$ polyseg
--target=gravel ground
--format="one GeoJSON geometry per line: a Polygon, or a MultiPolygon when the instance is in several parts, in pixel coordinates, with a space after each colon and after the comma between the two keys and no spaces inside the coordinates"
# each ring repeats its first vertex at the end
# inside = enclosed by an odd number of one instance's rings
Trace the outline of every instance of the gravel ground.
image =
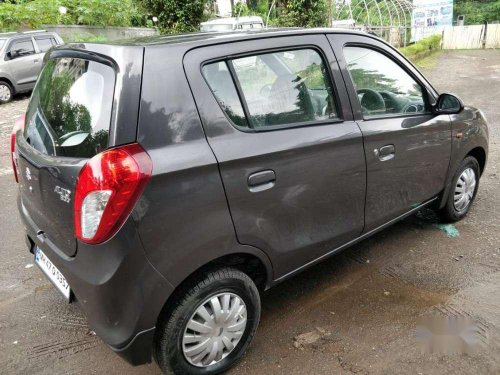
{"type": "MultiPolygon", "coordinates": [[[[481,181],[478,197],[469,216],[454,227],[444,227],[437,224],[429,211],[424,211],[399,223],[356,246],[287,281],[264,294],[262,320],[254,342],[243,360],[231,373],[260,374],[500,374],[500,245],[498,205],[500,198],[500,119],[499,95],[500,91],[500,50],[444,52],[426,63],[425,73],[440,91],[454,92],[467,103],[482,108],[491,125],[489,163],[481,181]],[[415,332],[418,318],[428,315],[470,317],[479,329],[480,344],[474,353],[448,355],[423,353],[417,345],[415,332]]],[[[0,107],[0,135],[5,146],[0,149],[0,190],[4,199],[0,215],[0,357],[0,373],[73,374],[96,373],[155,374],[160,372],[154,364],[132,368],[110,351],[90,329],[77,306],[65,304],[52,285],[33,264],[33,259],[26,249],[15,202],[16,190],[9,164],[8,139],[14,119],[25,110],[27,99],[20,98],[12,103],[0,107]]]]}

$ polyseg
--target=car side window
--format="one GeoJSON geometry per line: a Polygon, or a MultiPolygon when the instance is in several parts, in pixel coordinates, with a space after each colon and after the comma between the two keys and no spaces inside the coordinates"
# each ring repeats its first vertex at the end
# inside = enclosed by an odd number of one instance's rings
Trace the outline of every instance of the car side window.
{"type": "Polygon", "coordinates": [[[204,74],[215,95],[228,116],[238,125],[234,118],[234,107],[239,115],[248,117],[244,125],[257,129],[262,129],[273,126],[292,125],[306,125],[338,118],[331,81],[322,58],[318,52],[313,49],[302,49],[247,56],[234,59],[227,62],[209,64],[204,67],[204,74]],[[212,77],[216,74],[213,70],[221,64],[228,64],[232,69],[224,73],[228,88],[223,92],[220,88],[222,80],[212,77]],[[245,102],[247,112],[242,111],[245,106],[238,105],[240,98],[245,102]],[[233,80],[236,81],[241,90],[239,98],[233,80]],[[231,103],[231,111],[228,111],[228,103],[231,103]],[[235,73],[231,81],[231,71],[235,73]]]}
{"type": "Polygon", "coordinates": [[[45,37],[43,38],[35,38],[37,44],[40,50],[40,52],[47,52],[52,46],[56,45],[56,43],[54,39],[49,37],[45,37]]]}
{"type": "Polygon", "coordinates": [[[30,55],[35,53],[35,51],[33,43],[31,39],[27,39],[25,40],[17,41],[13,42],[9,50],[13,57],[18,57],[30,55]]]}
{"type": "Polygon", "coordinates": [[[343,50],[348,69],[359,98],[363,115],[368,116],[384,116],[427,112],[424,90],[404,69],[391,59],[378,51],[369,48],[354,46],[347,46],[343,50]]]}
{"type": "Polygon", "coordinates": [[[241,103],[235,86],[226,62],[224,61],[205,65],[202,70],[203,74],[220,105],[230,119],[237,125],[241,127],[248,127],[243,108],[241,103]]]}

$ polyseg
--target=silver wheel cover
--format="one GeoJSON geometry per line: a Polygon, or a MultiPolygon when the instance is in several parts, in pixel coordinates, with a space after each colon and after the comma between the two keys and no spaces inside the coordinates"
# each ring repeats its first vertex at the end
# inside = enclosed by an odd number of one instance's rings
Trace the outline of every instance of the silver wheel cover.
{"type": "Polygon", "coordinates": [[[455,189],[454,196],[454,206],[457,211],[462,212],[466,210],[470,204],[474,195],[476,184],[476,176],[474,170],[471,168],[466,168],[462,173],[458,179],[455,189]]]}
{"type": "Polygon", "coordinates": [[[5,101],[3,102],[10,100],[11,96],[11,92],[8,86],[4,84],[0,83],[0,101],[5,101]]]}
{"type": "Polygon", "coordinates": [[[182,347],[183,353],[187,361],[191,364],[198,367],[206,367],[217,363],[223,359],[232,352],[237,345],[244,334],[247,323],[247,312],[246,305],[240,297],[233,293],[225,292],[210,297],[198,306],[195,312],[189,320],[184,330],[182,341],[182,347]]]}

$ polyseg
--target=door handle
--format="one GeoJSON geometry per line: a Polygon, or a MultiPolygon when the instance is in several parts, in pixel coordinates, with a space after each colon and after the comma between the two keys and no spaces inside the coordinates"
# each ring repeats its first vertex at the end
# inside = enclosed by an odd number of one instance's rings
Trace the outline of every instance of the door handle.
{"type": "Polygon", "coordinates": [[[250,191],[253,192],[259,192],[270,189],[275,186],[276,176],[274,170],[264,170],[266,171],[257,172],[249,175],[247,183],[250,191]]]}
{"type": "Polygon", "coordinates": [[[395,156],[395,146],[393,145],[387,145],[375,150],[374,151],[375,156],[381,161],[385,161],[393,159],[395,156]]]}

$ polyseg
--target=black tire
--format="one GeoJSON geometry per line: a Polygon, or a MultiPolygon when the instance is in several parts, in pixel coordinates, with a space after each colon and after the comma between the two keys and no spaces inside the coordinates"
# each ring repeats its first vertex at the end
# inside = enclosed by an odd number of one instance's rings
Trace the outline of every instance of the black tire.
{"type": "Polygon", "coordinates": [[[480,173],[480,169],[478,160],[471,156],[467,156],[461,163],[457,169],[450,186],[446,203],[444,207],[439,211],[440,215],[445,222],[456,222],[464,218],[469,211],[473,203],[477,193],[479,185],[480,173]],[[471,168],[474,172],[476,181],[474,192],[469,204],[463,210],[457,210],[454,203],[455,193],[455,188],[461,175],[467,168],[471,168]]]}
{"type": "MultiPolygon", "coordinates": [[[[1,95],[0,97],[0,104],[4,104],[9,102],[13,99],[14,93],[12,86],[8,83],[4,81],[0,81],[0,87],[6,87],[9,92],[10,93],[7,99],[2,99],[1,95]]],[[[1,93],[1,89],[0,91],[1,93]]]]}
{"type": "Polygon", "coordinates": [[[189,285],[185,286],[162,312],[157,325],[153,354],[155,359],[162,371],[166,374],[216,374],[226,371],[236,363],[244,354],[254,336],[259,322],[261,310],[259,292],[253,281],[244,273],[236,269],[227,267],[203,273],[189,285]],[[183,352],[182,340],[184,332],[189,321],[200,305],[209,298],[223,292],[235,294],[244,301],[247,311],[247,322],[244,332],[235,348],[217,363],[204,367],[197,367],[188,362],[183,352]]]}

